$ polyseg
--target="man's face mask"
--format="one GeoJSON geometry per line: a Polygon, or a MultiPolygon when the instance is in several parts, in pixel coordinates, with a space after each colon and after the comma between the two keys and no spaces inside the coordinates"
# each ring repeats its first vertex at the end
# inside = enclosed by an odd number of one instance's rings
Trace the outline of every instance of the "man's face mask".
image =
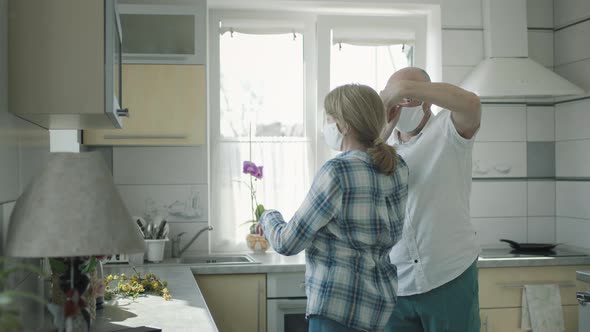
{"type": "Polygon", "coordinates": [[[410,107],[402,107],[400,112],[400,116],[396,126],[397,129],[402,132],[407,133],[414,131],[418,127],[422,120],[424,116],[423,108],[422,107],[423,103],[419,104],[421,105],[410,107]]]}

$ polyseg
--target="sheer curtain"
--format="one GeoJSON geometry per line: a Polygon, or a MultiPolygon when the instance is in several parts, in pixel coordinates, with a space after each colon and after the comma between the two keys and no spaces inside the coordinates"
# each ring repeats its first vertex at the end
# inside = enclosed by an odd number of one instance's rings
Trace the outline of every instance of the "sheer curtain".
{"type": "Polygon", "coordinates": [[[287,22],[269,21],[227,20],[220,25],[219,36],[219,86],[211,87],[219,92],[218,110],[211,109],[219,114],[212,116],[211,137],[210,219],[214,229],[210,234],[211,251],[216,252],[243,252],[248,249],[244,241],[249,231],[249,224],[243,224],[252,218],[252,209],[249,185],[249,175],[241,173],[243,162],[247,160],[265,168],[262,180],[253,181],[258,202],[267,208],[279,210],[287,221],[299,206],[309,188],[313,156],[313,139],[307,136],[309,131],[305,109],[305,98],[303,42],[303,35],[299,26],[287,22]]]}
{"type": "Polygon", "coordinates": [[[264,179],[254,182],[258,204],[262,204],[268,209],[278,209],[288,221],[302,201],[309,187],[310,167],[309,161],[311,148],[309,142],[301,140],[282,141],[252,142],[252,159],[250,159],[249,142],[222,142],[218,145],[220,158],[216,162],[212,171],[212,211],[216,211],[212,223],[216,229],[211,233],[212,251],[242,252],[246,249],[245,238],[248,233],[248,225],[242,224],[251,218],[251,204],[249,188],[244,182],[249,183],[249,175],[242,174],[242,164],[244,160],[250,160],[264,167],[264,179]]]}

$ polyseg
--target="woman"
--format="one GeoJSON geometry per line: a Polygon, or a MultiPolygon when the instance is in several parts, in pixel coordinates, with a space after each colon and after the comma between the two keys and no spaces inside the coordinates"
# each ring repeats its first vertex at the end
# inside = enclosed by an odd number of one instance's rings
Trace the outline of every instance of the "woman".
{"type": "Polygon", "coordinates": [[[325,163],[316,176],[306,198],[289,223],[285,223],[281,214],[273,210],[265,211],[261,217],[261,225],[270,243],[277,252],[286,255],[294,255],[306,249],[306,284],[307,304],[306,314],[309,318],[309,331],[379,331],[383,329],[393,310],[396,299],[397,274],[395,266],[390,263],[388,252],[401,237],[407,194],[408,169],[406,164],[393,148],[385,144],[379,137],[385,123],[385,110],[379,95],[370,87],[362,85],[345,85],[332,90],[325,99],[325,108],[328,121],[324,128],[324,136],[330,148],[344,152],[325,163]]]}

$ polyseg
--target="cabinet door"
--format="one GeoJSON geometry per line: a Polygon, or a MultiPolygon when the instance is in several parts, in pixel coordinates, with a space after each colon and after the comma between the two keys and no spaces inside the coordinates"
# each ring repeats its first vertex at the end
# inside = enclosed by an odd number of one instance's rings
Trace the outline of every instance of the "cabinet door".
{"type": "Polygon", "coordinates": [[[522,290],[521,286],[525,284],[559,284],[561,300],[563,305],[573,305],[577,303],[575,293],[577,289],[581,289],[579,281],[576,281],[576,271],[582,270],[588,266],[548,266],[544,267],[488,268],[478,268],[479,285],[480,308],[484,309],[491,308],[497,308],[520,307],[522,304],[522,290]]]}
{"type": "Polygon", "coordinates": [[[206,16],[207,8],[205,0],[192,1],[191,6],[122,4],[118,6],[123,34],[125,41],[123,48],[123,58],[126,63],[200,64],[206,64],[206,16]]]}
{"type": "Polygon", "coordinates": [[[240,275],[194,275],[197,283],[205,299],[208,308],[220,332],[266,332],[266,274],[242,274],[240,275]]]}
{"type": "Polygon", "coordinates": [[[130,117],[123,122],[123,129],[105,130],[85,130],[83,134],[83,145],[151,145],[162,146],[169,145],[174,146],[201,145],[206,143],[206,80],[205,67],[201,65],[164,65],[142,64],[124,64],[123,69],[123,102],[129,109],[130,117]]]}
{"type": "MultiPolygon", "coordinates": [[[[496,309],[484,309],[480,310],[481,328],[481,332],[523,332],[520,328],[521,324],[521,308],[498,308],[496,309]]],[[[568,305],[566,306],[562,306],[564,314],[565,326],[565,332],[578,332],[578,309],[576,305],[568,305]]]]}

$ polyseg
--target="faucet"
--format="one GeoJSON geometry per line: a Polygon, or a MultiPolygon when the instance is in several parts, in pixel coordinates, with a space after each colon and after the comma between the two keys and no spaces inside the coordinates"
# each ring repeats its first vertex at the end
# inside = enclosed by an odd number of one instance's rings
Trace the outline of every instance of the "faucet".
{"type": "Polygon", "coordinates": [[[206,231],[210,231],[213,230],[213,226],[206,226],[197,232],[191,240],[181,249],[180,248],[180,242],[181,236],[186,232],[182,232],[177,235],[175,239],[172,239],[171,248],[173,258],[180,258],[185,251],[193,244],[200,235],[206,231]]]}

